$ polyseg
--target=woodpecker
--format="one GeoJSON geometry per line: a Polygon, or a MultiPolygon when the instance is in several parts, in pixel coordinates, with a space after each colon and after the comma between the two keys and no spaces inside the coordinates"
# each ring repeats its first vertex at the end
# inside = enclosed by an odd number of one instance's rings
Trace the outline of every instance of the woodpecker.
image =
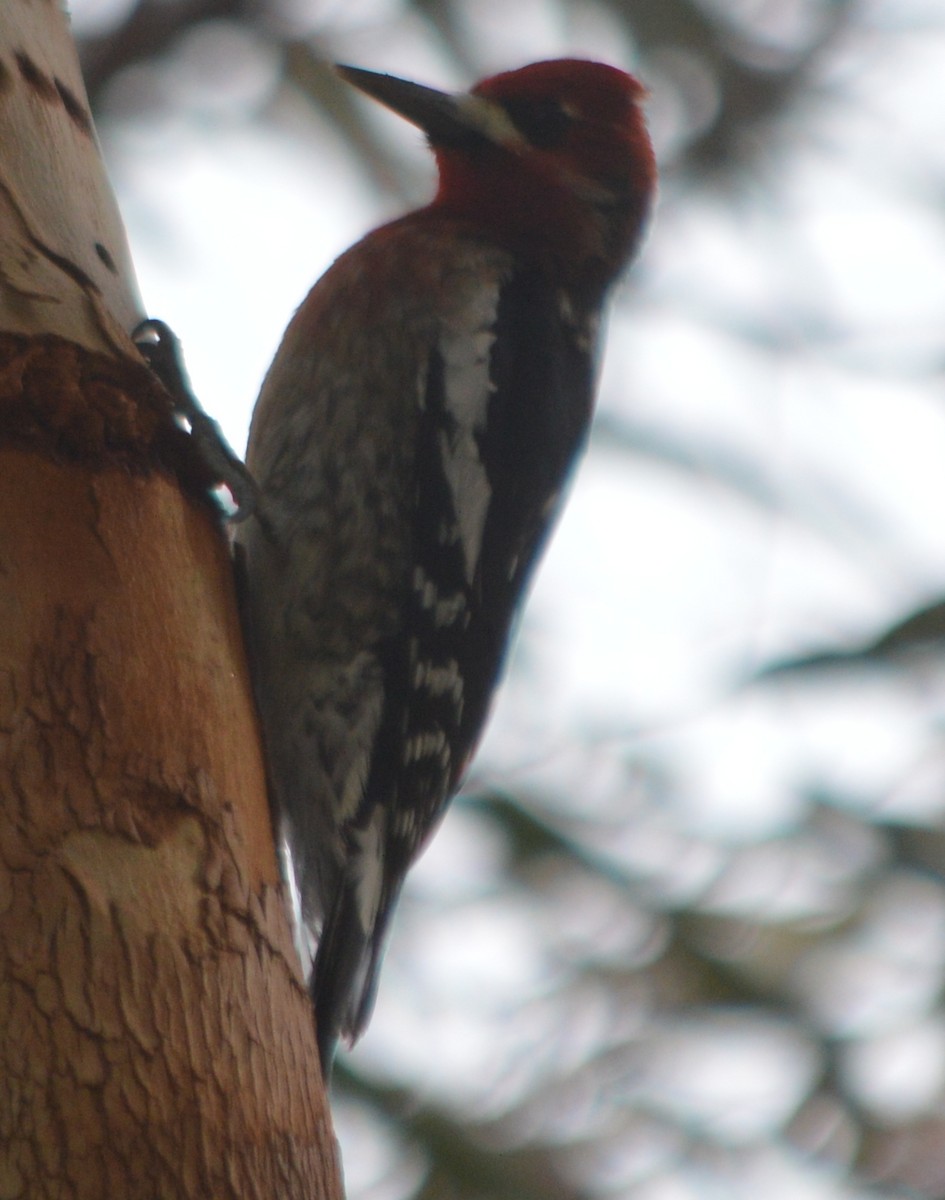
{"type": "Polygon", "coordinates": [[[484,725],[519,607],[587,434],[593,405],[600,316],[606,295],[637,248],[654,193],[656,170],[641,108],[646,91],[629,73],[595,62],[558,59],[499,74],[458,95],[353,67],[336,68],[344,79],[422,129],[437,161],[439,185],[432,203],[370,233],[333,264],[299,307],[269,370],[252,418],[247,461],[258,487],[256,511],[235,533],[243,559],[246,632],[279,836],[290,862],[304,922],[317,946],[310,984],[323,1071],[327,1078],[337,1040],[360,1037],[372,1008],[386,930],[406,874],[459,786],[484,725]]]}

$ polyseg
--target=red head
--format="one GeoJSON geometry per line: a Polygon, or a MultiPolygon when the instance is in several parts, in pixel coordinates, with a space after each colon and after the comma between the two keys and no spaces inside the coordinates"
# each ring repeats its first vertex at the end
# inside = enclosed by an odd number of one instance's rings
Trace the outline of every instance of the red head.
{"type": "Polygon", "coordinates": [[[558,60],[533,64],[483,80],[467,94],[450,95],[391,77],[340,67],[343,77],[424,129],[436,156],[440,178],[438,193],[426,212],[450,215],[475,225],[514,250],[543,259],[565,279],[595,287],[609,286],[632,254],[651,204],[656,178],[655,161],[640,105],[647,93],[634,77],[607,65],[579,60],[558,60]]]}

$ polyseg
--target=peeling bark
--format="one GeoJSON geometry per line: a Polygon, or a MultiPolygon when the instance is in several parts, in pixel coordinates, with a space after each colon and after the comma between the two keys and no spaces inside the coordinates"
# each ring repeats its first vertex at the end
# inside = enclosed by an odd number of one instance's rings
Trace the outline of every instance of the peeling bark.
{"type": "Polygon", "coordinates": [[[172,417],[170,399],[139,358],[127,332],[141,315],[121,227],[104,176],[63,14],[54,0],[4,0],[0,34],[0,700],[0,1200],[99,1200],[106,1198],[337,1200],[342,1195],[335,1146],[320,1076],[311,1012],[293,941],[272,839],[259,739],[236,610],[231,563],[223,532],[205,497],[209,476],[191,442],[172,417]]]}
{"type": "Polygon", "coordinates": [[[0,1080],[0,1196],[337,1196],[332,1134],[324,1108],[310,1014],[282,896],[265,799],[264,775],[224,540],[209,513],[189,502],[162,472],[56,462],[47,452],[0,446],[0,1080]]]}

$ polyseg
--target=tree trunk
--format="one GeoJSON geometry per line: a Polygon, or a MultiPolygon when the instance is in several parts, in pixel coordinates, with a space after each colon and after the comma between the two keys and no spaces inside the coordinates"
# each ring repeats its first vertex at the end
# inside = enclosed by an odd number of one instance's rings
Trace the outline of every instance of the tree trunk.
{"type": "Polygon", "coordinates": [[[68,31],[58,6],[45,0],[5,0],[0,33],[0,1130],[0,1197],[140,1198],[335,1198],[342,1194],[309,1009],[280,884],[265,796],[264,773],[224,536],[205,501],[189,440],[173,423],[168,398],[137,355],[126,333],[140,315],[122,231],[102,170],[68,31]]]}

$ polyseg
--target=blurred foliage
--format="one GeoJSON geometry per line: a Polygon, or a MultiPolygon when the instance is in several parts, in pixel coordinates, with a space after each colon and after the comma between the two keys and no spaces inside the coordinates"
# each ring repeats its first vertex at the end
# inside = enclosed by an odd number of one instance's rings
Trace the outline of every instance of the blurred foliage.
{"type": "MultiPolygon", "coordinates": [[[[356,1054],[337,1068],[336,1089],[345,1142],[378,1163],[372,1170],[349,1163],[355,1196],[436,1200],[575,1200],[610,1195],[640,1197],[945,1196],[945,781],[940,681],[945,660],[945,599],[912,591],[886,622],[833,643],[814,632],[715,683],[718,711],[810,712],[814,732],[845,706],[876,693],[901,699],[908,722],[921,726],[932,778],[923,805],[896,807],[879,777],[858,790],[796,758],[784,770],[793,805],[778,829],[721,835],[693,817],[695,785],[681,776],[672,741],[649,738],[636,717],[616,713],[606,729],[571,730],[571,756],[512,781],[493,771],[474,780],[456,815],[458,836],[481,850],[488,867],[464,895],[435,884],[404,899],[403,966],[390,965],[392,1008],[409,964],[411,939],[442,946],[423,911],[452,928],[469,931],[466,912],[493,900],[513,942],[520,915],[538,962],[517,1003],[484,999],[479,1058],[470,1050],[459,1078],[434,1081],[437,1051],[419,1046],[416,1073],[396,1054],[356,1054]]],[[[561,4],[562,23],[588,8],[620,30],[662,107],[666,208],[680,212],[721,194],[747,209],[773,187],[772,165],[858,72],[850,63],[853,34],[868,46],[877,29],[877,7],[864,0],[605,0],[595,5],[561,4]]],[[[356,102],[319,66],[347,48],[339,5],[278,0],[127,0],[86,30],[81,49],[90,95],[116,119],[132,93],[115,85],[139,67],[159,62],[205,21],[233,22],[279,54],[281,85],[317,105],[361,152],[378,180],[407,179],[406,170],[356,102]]],[[[684,432],[606,408],[596,429],[597,447],[670,474],[804,532],[823,525],[826,492],[811,474],[804,487],[786,488],[759,455],[713,429],[684,432]]],[[[418,21],[463,80],[492,69],[489,54],[468,36],[473,0],[388,4],[386,21],[418,21]]],[[[846,332],[826,309],[802,346],[770,340],[764,324],[711,308],[707,319],[730,340],[756,351],[801,356],[823,346],[843,349],[846,332]]],[[[877,555],[886,553],[869,505],[850,495],[836,509],[877,555]]],[[[689,311],[703,301],[665,286],[658,303],[689,311]]],[[[907,357],[888,372],[913,377],[935,369],[907,357]]],[[[934,28],[942,15],[915,5],[908,20],[934,28]]],[[[821,300],[816,279],[806,280],[800,306],[821,300]]],[[[854,557],[853,541],[836,528],[828,534],[854,557]]],[[[407,980],[402,989],[416,1006],[422,987],[407,980]]],[[[872,748],[864,737],[849,753],[867,759],[872,748]]],[[[751,724],[739,745],[751,759],[751,724]]]]}
{"type": "MultiPolygon", "coordinates": [[[[861,9],[857,0],[820,0],[806,5],[811,19],[802,23],[795,41],[787,43],[769,35],[763,5],[700,3],[696,0],[609,0],[603,7],[624,27],[643,61],[670,75],[677,86],[691,126],[678,165],[704,181],[708,174],[723,178],[741,172],[770,130],[810,88],[812,69],[861,9]]],[[[223,19],[240,22],[267,41],[275,41],[284,53],[288,77],[320,104],[331,93],[333,114],[349,127],[351,108],[312,65],[332,60],[332,21],[337,12],[333,4],[290,5],[277,0],[141,0],[115,6],[122,19],[80,42],[83,70],[93,106],[118,74],[138,62],[159,56],[198,23],[223,19]],[[305,27],[305,36],[293,36],[293,28],[305,27]]],[[[435,29],[455,58],[460,76],[476,78],[489,68],[466,37],[469,0],[420,0],[412,6],[435,29]]],[[[372,144],[366,129],[361,131],[364,145],[372,144]]],[[[373,152],[385,158],[382,146],[373,144],[373,152]]]]}

